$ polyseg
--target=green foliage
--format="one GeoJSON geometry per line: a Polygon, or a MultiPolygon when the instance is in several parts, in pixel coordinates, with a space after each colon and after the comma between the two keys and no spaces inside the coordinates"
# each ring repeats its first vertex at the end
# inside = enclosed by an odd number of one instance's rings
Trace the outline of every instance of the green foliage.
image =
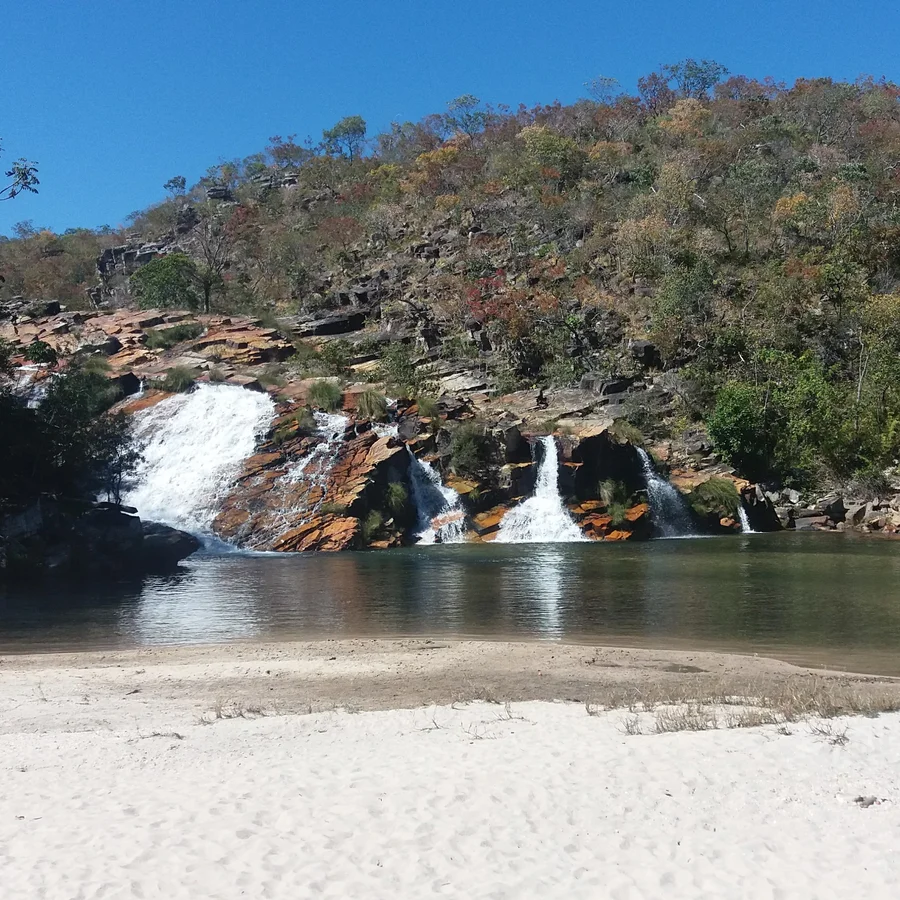
{"type": "Polygon", "coordinates": [[[455,473],[464,475],[469,474],[476,474],[482,470],[488,461],[488,445],[487,436],[483,427],[475,422],[464,422],[456,427],[452,432],[450,451],[450,465],[455,473]]]}
{"type": "Polygon", "coordinates": [[[201,302],[195,287],[198,277],[197,265],[187,255],[180,253],[171,253],[164,256],[158,257],[140,268],[131,277],[131,288],[141,308],[171,308],[196,309],[200,307],[201,302]]]}
{"type": "Polygon", "coordinates": [[[626,513],[631,501],[631,497],[624,483],[614,480],[603,480],[598,486],[598,493],[614,526],[618,527],[626,522],[626,513]]]}
{"type": "Polygon", "coordinates": [[[298,428],[298,432],[303,435],[312,435],[317,429],[317,424],[313,414],[309,407],[303,407],[297,411],[295,416],[298,428]]]}
{"type": "Polygon", "coordinates": [[[343,375],[348,371],[352,354],[352,349],[349,343],[342,339],[328,341],[321,347],[318,356],[325,367],[326,374],[343,375]]]}
{"type": "Polygon", "coordinates": [[[344,504],[333,502],[325,502],[320,506],[319,510],[323,515],[344,516],[348,513],[348,507],[344,504]]]}
{"type": "Polygon", "coordinates": [[[208,370],[208,376],[210,383],[217,384],[224,383],[227,377],[224,371],[215,366],[208,370]]]}
{"type": "Polygon", "coordinates": [[[341,406],[343,394],[341,389],[338,385],[331,381],[323,380],[317,380],[310,387],[308,394],[308,401],[312,406],[328,412],[335,411],[341,406]]]}
{"type": "Polygon", "coordinates": [[[689,500],[693,509],[701,516],[713,514],[723,517],[737,518],[740,502],[740,496],[734,483],[729,479],[714,477],[693,489],[689,496],[689,500]]]}
{"type": "Polygon", "coordinates": [[[201,335],[205,327],[199,323],[183,323],[168,328],[147,330],[145,344],[149,350],[167,350],[184,341],[191,340],[201,335]]]}
{"type": "Polygon", "coordinates": [[[0,376],[9,375],[13,369],[12,362],[12,358],[14,354],[14,349],[12,344],[4,339],[0,337],[0,376]]]}
{"type": "Polygon", "coordinates": [[[723,458],[751,478],[757,478],[765,474],[772,463],[776,435],[770,427],[765,393],[752,384],[734,382],[724,386],[718,394],[713,412],[707,420],[708,432],[717,450],[723,458]]]}
{"type": "Polygon", "coordinates": [[[360,394],[357,399],[357,412],[362,418],[377,422],[381,422],[386,420],[388,415],[388,407],[386,397],[375,390],[367,390],[360,394]]]}
{"type": "Polygon", "coordinates": [[[423,418],[428,418],[434,420],[439,420],[440,416],[440,407],[438,401],[433,398],[425,396],[419,396],[416,401],[419,416],[423,418]]]}
{"type": "Polygon", "coordinates": [[[361,531],[363,540],[367,543],[376,540],[381,530],[384,522],[382,514],[376,510],[372,510],[366,517],[362,524],[361,531]]]}
{"type": "Polygon", "coordinates": [[[36,340],[29,345],[25,352],[26,359],[38,364],[45,364],[53,367],[57,365],[58,361],[58,356],[57,352],[52,346],[41,340],[36,340]]]}
{"type": "Polygon", "coordinates": [[[104,490],[112,500],[118,498],[124,478],[135,468],[140,456],[131,443],[130,420],[124,415],[109,415],[106,411],[120,396],[119,388],[102,375],[72,367],[65,377],[48,381],[47,393],[39,407],[30,410],[10,392],[0,389],[0,431],[5,437],[0,443],[0,508],[28,503],[42,493],[66,497],[91,497],[104,490]]]}
{"type": "Polygon", "coordinates": [[[385,385],[389,392],[407,398],[416,398],[422,391],[427,389],[429,370],[421,364],[416,363],[412,350],[407,344],[395,343],[386,348],[380,361],[378,377],[385,385]]]}
{"type": "Polygon", "coordinates": [[[406,487],[402,483],[396,482],[392,482],[387,486],[386,495],[386,502],[389,509],[395,514],[400,514],[406,509],[408,501],[408,492],[406,487]]]}
{"type": "Polygon", "coordinates": [[[153,385],[160,390],[174,393],[182,393],[189,392],[194,386],[196,375],[196,371],[186,366],[175,366],[166,372],[165,377],[153,385]]]}
{"type": "Polygon", "coordinates": [[[629,443],[636,447],[642,447],[645,442],[645,438],[640,429],[633,425],[627,420],[623,418],[616,418],[608,430],[616,439],[620,443],[629,443]]]}
{"type": "Polygon", "coordinates": [[[323,130],[323,137],[326,148],[330,151],[345,154],[351,160],[360,157],[364,145],[367,128],[365,120],[359,115],[344,117],[331,128],[323,130]]]}

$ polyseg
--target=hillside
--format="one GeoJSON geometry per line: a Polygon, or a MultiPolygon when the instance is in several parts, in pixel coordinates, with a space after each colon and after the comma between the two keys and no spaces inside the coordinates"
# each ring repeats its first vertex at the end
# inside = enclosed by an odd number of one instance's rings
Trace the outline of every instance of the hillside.
{"type": "Polygon", "coordinates": [[[215,166],[191,189],[180,176],[167,182],[168,199],[133,216],[123,232],[79,230],[60,235],[22,224],[13,239],[0,243],[0,327],[24,349],[34,338],[54,345],[52,331],[34,325],[57,305],[104,315],[137,307],[201,317],[198,332],[169,333],[167,347],[130,367],[138,378],[161,378],[173,367],[182,379],[257,379],[285,401],[309,401],[290,386],[326,377],[429,406],[440,397],[445,421],[455,406],[489,431],[511,410],[521,428],[539,434],[616,420],[622,438],[653,443],[663,456],[762,482],[776,501],[797,489],[810,500],[834,489],[864,500],[892,492],[900,435],[900,87],[883,81],[798,80],[793,86],[729,75],[715,63],[687,60],[641,78],[638,96],[624,94],[607,78],[593,84],[593,98],[575,104],[493,109],[466,95],[449,104],[447,111],[370,136],[359,115],[340,120],[315,146],[276,136],[256,155],[215,166]],[[224,328],[232,316],[243,316],[279,344],[277,352],[228,361],[195,352],[205,327],[224,328]]]}

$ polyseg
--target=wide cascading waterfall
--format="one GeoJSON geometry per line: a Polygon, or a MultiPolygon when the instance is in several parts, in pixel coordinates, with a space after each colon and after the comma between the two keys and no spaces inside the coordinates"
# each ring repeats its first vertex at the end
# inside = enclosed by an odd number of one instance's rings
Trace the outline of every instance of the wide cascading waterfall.
{"type": "Polygon", "coordinates": [[[743,502],[739,502],[738,507],[738,514],[742,534],[752,534],[756,533],[751,527],[746,509],[744,506],[743,502]]]}
{"type": "Polygon", "coordinates": [[[429,545],[439,543],[460,543],[466,541],[465,524],[465,515],[460,496],[456,491],[442,483],[440,475],[430,464],[415,457],[411,450],[407,447],[410,458],[410,478],[412,499],[417,512],[417,544],[429,545]]]}
{"type": "Polygon", "coordinates": [[[645,478],[652,519],[656,528],[662,537],[681,537],[690,536],[693,532],[693,523],[685,501],[681,494],[670,482],[663,478],[656,472],[649,454],[641,448],[637,448],[645,478]]]}
{"type": "Polygon", "coordinates": [[[244,462],[255,450],[258,442],[268,430],[274,414],[274,404],[268,395],[229,385],[200,385],[191,393],[174,396],[134,415],[136,438],[142,447],[144,458],[129,489],[123,497],[124,504],[136,507],[142,519],[161,523],[200,535],[208,534],[221,502],[240,473],[244,462]]]}
{"type": "Polygon", "coordinates": [[[558,453],[555,438],[546,435],[540,442],[543,448],[543,455],[540,462],[534,494],[507,513],[501,522],[495,542],[503,543],[583,542],[589,540],[582,532],[564,507],[558,489],[558,453]]]}

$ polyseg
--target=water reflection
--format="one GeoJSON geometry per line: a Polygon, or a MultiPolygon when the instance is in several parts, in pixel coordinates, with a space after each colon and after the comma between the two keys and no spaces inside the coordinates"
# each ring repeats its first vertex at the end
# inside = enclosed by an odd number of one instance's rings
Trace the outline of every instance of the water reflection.
{"type": "Polygon", "coordinates": [[[852,666],[878,655],[877,671],[900,674],[900,545],[894,542],[856,539],[849,536],[785,534],[631,544],[459,545],[409,548],[385,553],[245,556],[237,554],[193,558],[174,575],[137,582],[114,582],[98,587],[47,585],[0,589],[0,650],[61,649],[309,637],[427,635],[585,639],[656,646],[715,647],[765,653],[800,649],[810,661],[852,666]]]}

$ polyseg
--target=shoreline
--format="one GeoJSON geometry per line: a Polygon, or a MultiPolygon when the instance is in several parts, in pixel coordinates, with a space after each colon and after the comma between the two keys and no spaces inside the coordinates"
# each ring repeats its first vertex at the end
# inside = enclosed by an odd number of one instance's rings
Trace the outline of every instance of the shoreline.
{"type": "Polygon", "coordinates": [[[108,716],[123,715],[122,697],[134,698],[130,705],[150,714],[198,715],[222,702],[272,706],[287,714],[341,708],[360,710],[405,709],[477,700],[494,702],[565,701],[588,703],[652,692],[677,696],[722,694],[753,696],[776,694],[792,684],[814,683],[858,692],[900,695],[900,678],[799,666],[770,657],[691,650],[667,650],[538,641],[484,641],[405,638],[222,644],[29,654],[0,654],[0,705],[44,694],[51,683],[58,703],[67,706],[68,716],[80,717],[71,705],[108,707],[108,716]]]}

